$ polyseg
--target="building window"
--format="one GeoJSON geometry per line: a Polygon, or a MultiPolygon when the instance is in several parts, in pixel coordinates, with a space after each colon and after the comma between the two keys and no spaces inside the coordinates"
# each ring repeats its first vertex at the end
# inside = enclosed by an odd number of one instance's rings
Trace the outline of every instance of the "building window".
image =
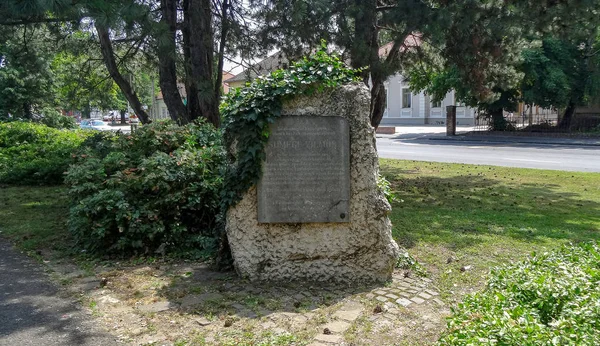
{"type": "Polygon", "coordinates": [[[402,108],[411,108],[412,102],[412,94],[409,88],[402,88],[402,108]]]}
{"type": "Polygon", "coordinates": [[[432,108],[441,108],[442,104],[442,101],[435,101],[437,102],[432,102],[432,108]]]}

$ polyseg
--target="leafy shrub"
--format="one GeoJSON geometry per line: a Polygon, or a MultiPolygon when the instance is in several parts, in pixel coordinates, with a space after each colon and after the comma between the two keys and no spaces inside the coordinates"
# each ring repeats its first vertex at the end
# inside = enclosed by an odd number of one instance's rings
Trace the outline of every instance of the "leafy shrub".
{"type": "Polygon", "coordinates": [[[427,273],[424,267],[415,259],[407,252],[403,252],[398,258],[395,267],[399,269],[412,271],[419,276],[426,276],[427,273]]]}
{"type": "Polygon", "coordinates": [[[454,311],[448,323],[448,332],[439,342],[443,345],[600,345],[600,247],[596,244],[582,244],[578,246],[563,247],[560,251],[535,255],[523,262],[493,270],[486,289],[480,293],[467,297],[454,311]]]}
{"type": "Polygon", "coordinates": [[[90,252],[122,255],[129,254],[146,254],[170,252],[187,252],[188,256],[209,254],[215,244],[214,228],[219,210],[219,196],[222,186],[222,171],[225,159],[220,132],[208,124],[191,125],[180,127],[170,122],[156,122],[140,129],[131,135],[114,136],[98,134],[88,139],[77,156],[78,162],[69,169],[65,180],[70,187],[72,202],[69,219],[69,227],[79,244],[90,252]]]}
{"type": "Polygon", "coordinates": [[[48,108],[43,108],[41,112],[41,116],[38,121],[43,124],[50,127],[60,129],[73,129],[77,128],[77,123],[72,117],[64,116],[59,112],[52,108],[46,107],[48,108]]]}
{"type": "Polygon", "coordinates": [[[77,129],[77,124],[74,118],[67,116],[62,115],[59,111],[51,107],[45,107],[40,110],[40,114],[34,114],[31,119],[13,116],[3,115],[0,114],[0,123],[13,122],[32,122],[42,124],[52,128],[61,129],[77,129]]]}
{"type": "Polygon", "coordinates": [[[63,180],[63,175],[71,162],[71,155],[90,133],[82,131],[61,130],[52,128],[45,125],[28,122],[14,121],[0,124],[0,183],[23,184],[60,184],[63,180]]]}

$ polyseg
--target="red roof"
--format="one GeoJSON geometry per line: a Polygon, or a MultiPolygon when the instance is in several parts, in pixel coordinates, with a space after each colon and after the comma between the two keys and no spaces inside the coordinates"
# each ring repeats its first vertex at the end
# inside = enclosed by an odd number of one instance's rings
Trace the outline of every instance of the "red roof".
{"type": "MultiPolygon", "coordinates": [[[[422,42],[422,35],[419,33],[412,33],[406,37],[404,42],[399,48],[399,52],[403,52],[411,48],[420,46],[422,42]]],[[[379,48],[379,57],[386,57],[390,54],[392,47],[393,49],[394,44],[393,42],[389,42],[379,48]]]]}

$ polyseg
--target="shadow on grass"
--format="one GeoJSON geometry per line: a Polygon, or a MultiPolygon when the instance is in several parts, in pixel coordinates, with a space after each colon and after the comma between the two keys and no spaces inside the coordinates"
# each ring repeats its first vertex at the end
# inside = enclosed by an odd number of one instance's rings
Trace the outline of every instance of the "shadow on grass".
{"type": "Polygon", "coordinates": [[[583,197],[581,193],[560,191],[561,186],[552,182],[544,183],[541,177],[539,183],[519,182],[519,176],[487,177],[493,173],[484,174],[481,168],[477,174],[459,175],[447,177],[416,176],[406,174],[406,170],[390,166],[383,166],[382,170],[392,184],[392,188],[401,201],[394,203],[391,217],[394,228],[394,236],[400,245],[411,248],[419,241],[443,246],[456,250],[467,248],[489,240],[488,236],[509,237],[523,242],[538,243],[557,241],[577,242],[591,240],[600,240],[600,204],[597,198],[583,197]]]}

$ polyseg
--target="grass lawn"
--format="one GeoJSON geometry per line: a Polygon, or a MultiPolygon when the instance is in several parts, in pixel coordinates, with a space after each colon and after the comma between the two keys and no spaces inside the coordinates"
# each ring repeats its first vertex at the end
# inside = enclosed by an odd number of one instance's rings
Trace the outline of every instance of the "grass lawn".
{"type": "MultiPolygon", "coordinates": [[[[566,243],[600,239],[600,174],[550,171],[456,164],[432,163],[412,161],[381,160],[381,171],[390,182],[399,200],[393,204],[392,218],[394,239],[423,265],[442,293],[446,301],[451,304],[461,299],[462,295],[482,288],[490,267],[511,261],[521,260],[532,252],[555,248],[566,243]]],[[[68,196],[64,187],[0,187],[0,235],[16,242],[20,248],[33,254],[50,251],[59,256],[69,254],[72,242],[66,227],[68,212],[68,196]]]]}
{"type": "MultiPolygon", "coordinates": [[[[368,292],[359,287],[352,294],[345,291],[333,297],[330,290],[318,292],[313,289],[252,286],[228,273],[214,273],[202,264],[183,261],[162,262],[108,261],[99,267],[90,265],[98,261],[72,251],[73,242],[67,230],[68,198],[65,187],[5,187],[0,187],[0,237],[11,239],[23,250],[38,258],[51,259],[48,263],[62,270],[61,284],[78,286],[103,277],[107,285],[98,296],[87,295],[83,301],[106,327],[140,344],[146,336],[166,335],[177,344],[237,344],[244,340],[254,344],[279,345],[310,342],[315,332],[323,327],[342,306],[339,300],[347,298],[372,304],[366,297],[368,292]],[[205,304],[155,313],[140,312],[132,307],[140,303],[152,304],[158,300],[178,301],[191,294],[218,294],[218,305],[205,304]],[[233,304],[255,310],[266,309],[269,320],[240,316],[233,304]],[[290,339],[273,339],[275,328],[284,328],[292,332],[283,336],[290,339]],[[200,316],[213,323],[199,331],[196,320],[200,316]],[[298,307],[295,292],[311,293],[298,307]],[[120,298],[120,305],[107,304],[102,298],[110,296],[120,298]],[[235,328],[224,327],[228,318],[235,318],[235,328]],[[290,324],[291,317],[302,319],[299,323],[290,324]],[[85,275],[74,273],[87,266],[85,275]],[[128,306],[131,310],[118,310],[117,307],[128,306]],[[137,311],[133,320],[128,311],[137,311]],[[312,309],[318,301],[319,311],[312,309]],[[80,268],[71,264],[73,258],[80,268]]],[[[491,267],[525,258],[529,253],[557,248],[566,243],[600,239],[600,174],[592,174],[408,161],[381,160],[381,171],[389,180],[398,198],[391,215],[395,240],[420,262],[448,305],[455,305],[466,294],[482,288],[491,267]]],[[[399,313],[394,320],[371,320],[374,306],[368,305],[361,318],[346,333],[346,338],[361,344],[432,344],[444,330],[443,316],[447,313],[447,306],[423,304],[399,313]]]]}
{"type": "Polygon", "coordinates": [[[40,252],[49,250],[56,254],[66,253],[70,248],[70,238],[66,226],[66,222],[68,215],[68,196],[64,187],[12,187],[0,186],[0,235],[13,241],[23,250],[33,255],[40,252]]]}
{"type": "Polygon", "coordinates": [[[405,247],[427,270],[429,275],[438,286],[448,303],[454,303],[464,295],[482,287],[490,267],[504,263],[521,260],[529,254],[555,248],[565,243],[595,240],[600,240],[600,173],[580,173],[457,164],[434,163],[411,161],[381,160],[381,172],[391,183],[393,189],[399,200],[393,204],[392,219],[394,237],[400,245],[405,247]]]}

